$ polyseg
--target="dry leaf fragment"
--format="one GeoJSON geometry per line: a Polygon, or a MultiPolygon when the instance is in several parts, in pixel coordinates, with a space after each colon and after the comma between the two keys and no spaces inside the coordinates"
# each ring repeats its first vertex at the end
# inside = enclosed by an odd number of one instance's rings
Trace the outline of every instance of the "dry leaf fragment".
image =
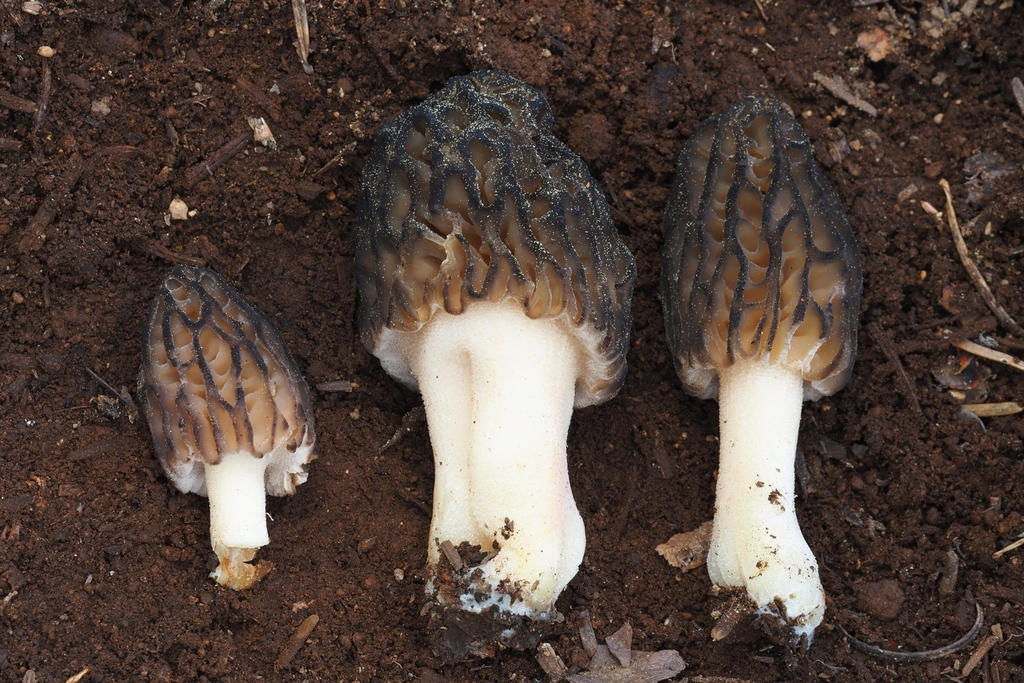
{"type": "Polygon", "coordinates": [[[684,573],[701,566],[705,564],[710,544],[713,525],[713,521],[707,521],[695,530],[674,535],[669,541],[656,547],[656,551],[665,558],[670,565],[680,568],[684,573]]]}
{"type": "Polygon", "coordinates": [[[630,668],[613,667],[585,672],[568,676],[566,680],[572,683],[656,683],[673,677],[685,669],[685,664],[676,650],[664,650],[656,652],[632,651],[630,668]]]}
{"type": "Polygon", "coordinates": [[[629,668],[631,661],[631,646],[633,634],[632,628],[630,623],[626,622],[619,630],[607,638],[605,642],[610,652],[623,668],[629,668]]]}

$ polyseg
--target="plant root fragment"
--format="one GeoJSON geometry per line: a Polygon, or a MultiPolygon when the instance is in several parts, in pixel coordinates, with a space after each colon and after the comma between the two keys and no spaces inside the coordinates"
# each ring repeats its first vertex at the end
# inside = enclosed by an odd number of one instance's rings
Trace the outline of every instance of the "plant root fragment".
{"type": "Polygon", "coordinates": [[[850,634],[841,625],[835,624],[853,648],[870,656],[889,661],[904,663],[918,663],[936,660],[956,653],[964,649],[976,639],[984,623],[984,614],[980,603],[976,603],[977,617],[974,625],[965,635],[953,643],[931,650],[916,652],[903,652],[882,649],[859,640],[850,634]]]}

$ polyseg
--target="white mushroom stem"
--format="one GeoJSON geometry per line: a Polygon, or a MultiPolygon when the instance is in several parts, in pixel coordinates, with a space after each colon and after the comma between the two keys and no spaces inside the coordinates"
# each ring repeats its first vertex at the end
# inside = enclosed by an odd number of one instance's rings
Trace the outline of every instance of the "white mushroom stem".
{"type": "Polygon", "coordinates": [[[576,343],[560,319],[528,319],[521,307],[509,301],[497,304],[476,302],[457,317],[440,311],[419,333],[412,364],[424,401],[435,460],[435,482],[428,562],[437,567],[441,542],[478,544],[484,552],[500,547],[497,555],[479,568],[483,573],[472,589],[460,597],[463,610],[480,611],[492,605],[507,612],[545,619],[561,591],[576,573],[583,557],[585,544],[584,524],[572,497],[566,463],[566,440],[572,412],[579,364],[576,343]]]}
{"type": "Polygon", "coordinates": [[[211,544],[220,561],[220,565],[211,575],[218,583],[237,590],[249,587],[266,572],[248,563],[255,555],[257,549],[269,543],[266,516],[265,474],[270,457],[259,458],[247,452],[234,452],[225,454],[218,465],[205,465],[206,488],[209,500],[211,544]]]}
{"type": "Polygon", "coordinates": [[[746,360],[719,371],[720,456],[713,535],[707,563],[711,581],[720,586],[745,588],[748,595],[762,611],[776,613],[775,599],[779,598],[798,638],[804,636],[809,643],[824,614],[825,602],[816,561],[799,528],[794,506],[795,456],[803,396],[803,376],[789,368],[746,360]]]}

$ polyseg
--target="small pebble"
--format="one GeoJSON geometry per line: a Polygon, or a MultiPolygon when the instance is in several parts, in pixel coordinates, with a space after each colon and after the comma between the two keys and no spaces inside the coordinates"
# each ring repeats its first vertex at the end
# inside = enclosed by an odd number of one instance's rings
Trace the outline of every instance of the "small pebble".
{"type": "Polygon", "coordinates": [[[905,599],[905,595],[897,581],[889,579],[876,582],[866,583],[855,586],[858,608],[880,620],[887,621],[895,619],[898,615],[905,599]]]}
{"type": "Polygon", "coordinates": [[[57,53],[52,47],[48,46],[40,46],[37,50],[37,54],[41,57],[49,59],[53,57],[57,53]]]}
{"type": "Polygon", "coordinates": [[[177,197],[170,202],[168,211],[172,220],[182,221],[187,220],[189,213],[188,206],[181,199],[177,197]]]}

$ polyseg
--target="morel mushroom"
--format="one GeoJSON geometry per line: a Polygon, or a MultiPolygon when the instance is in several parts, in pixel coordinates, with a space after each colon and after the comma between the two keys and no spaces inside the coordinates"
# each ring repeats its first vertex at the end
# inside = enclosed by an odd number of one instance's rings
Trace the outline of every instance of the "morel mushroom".
{"type": "Polygon", "coordinates": [[[706,120],[693,133],[680,156],[666,220],[661,287],[670,348],[686,392],[698,397],[719,399],[720,456],[713,535],[708,560],[710,579],[717,585],[742,588],[763,612],[777,612],[777,600],[797,636],[809,643],[824,614],[825,604],[816,561],[801,533],[794,509],[794,464],[802,401],[830,395],[844,386],[852,374],[862,280],[858,248],[839,199],[813,160],[811,145],[796,120],[777,101],[749,96],[719,115],[706,120]]]}
{"type": "Polygon", "coordinates": [[[612,224],[604,196],[582,160],[551,134],[552,112],[540,92],[501,72],[481,72],[451,79],[445,88],[381,128],[373,155],[363,172],[354,235],[362,339],[390,375],[422,393],[435,460],[435,480],[428,560],[433,577],[427,591],[467,612],[496,611],[542,619],[551,616],[555,599],[577,571],[585,549],[584,527],[570,490],[566,458],[566,438],[573,408],[604,402],[617,392],[625,376],[634,261],[612,224]],[[484,560],[479,566],[455,567],[455,576],[439,570],[442,544],[480,546],[484,560]],[[440,584],[460,583],[454,592],[440,584]]]}
{"type": "Polygon", "coordinates": [[[166,273],[151,308],[143,340],[143,360],[139,380],[139,392],[154,440],[155,453],[170,480],[181,491],[210,497],[211,544],[220,561],[211,577],[234,590],[247,589],[269,571],[270,563],[249,564],[259,547],[269,544],[264,496],[290,495],[308,478],[307,463],[314,458],[314,421],[309,390],[272,321],[211,270],[179,266],[166,273]]]}

